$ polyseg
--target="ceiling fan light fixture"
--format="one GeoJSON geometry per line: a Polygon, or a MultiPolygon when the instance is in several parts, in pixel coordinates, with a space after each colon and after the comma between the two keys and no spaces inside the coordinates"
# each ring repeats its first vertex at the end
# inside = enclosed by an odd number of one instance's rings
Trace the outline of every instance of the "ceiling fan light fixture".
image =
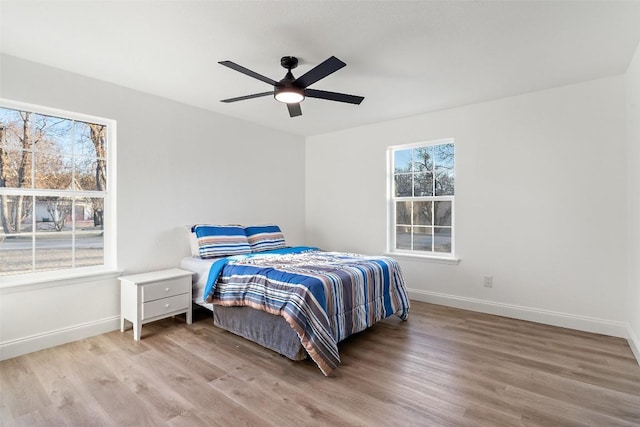
{"type": "Polygon", "coordinates": [[[296,79],[290,71],[298,66],[298,58],[290,56],[281,57],[281,66],[287,70],[285,77],[279,81],[266,77],[231,61],[220,61],[219,64],[227,67],[268,84],[273,87],[273,91],[264,92],[221,100],[221,102],[227,103],[252,99],[272,95],[278,102],[285,103],[290,117],[297,117],[303,115],[300,104],[306,97],[359,105],[365,97],[313,89],[308,87],[347,65],[333,55],[296,79]]]}
{"type": "Polygon", "coordinates": [[[304,95],[303,90],[293,87],[286,87],[279,90],[276,90],[274,96],[277,101],[288,104],[293,104],[301,102],[305,99],[304,95]]]}

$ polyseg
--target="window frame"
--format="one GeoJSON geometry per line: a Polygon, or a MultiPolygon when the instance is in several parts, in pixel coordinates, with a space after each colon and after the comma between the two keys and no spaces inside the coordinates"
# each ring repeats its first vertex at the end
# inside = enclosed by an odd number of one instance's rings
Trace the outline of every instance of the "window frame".
{"type": "MultiPolygon", "coordinates": [[[[103,238],[103,264],[99,265],[78,267],[68,267],[55,269],[0,275],[0,288],[55,281],[109,274],[117,271],[116,240],[116,146],[117,124],[116,120],[55,108],[12,100],[0,97],[0,107],[76,121],[104,125],[106,129],[106,190],[100,192],[88,190],[44,189],[38,188],[19,188],[1,187],[0,192],[7,195],[20,195],[40,197],[56,196],[69,197],[94,197],[99,194],[104,201],[103,238]]],[[[67,232],[75,239],[76,231],[67,232]]],[[[36,237],[36,230],[28,233],[36,237]]],[[[32,245],[32,258],[35,250],[32,245]]]]}
{"type": "Polygon", "coordinates": [[[456,164],[456,149],[455,138],[446,138],[399,145],[389,146],[387,150],[387,243],[386,252],[390,255],[403,258],[432,260],[436,262],[451,263],[457,264],[459,260],[456,254],[456,226],[455,215],[456,211],[455,202],[455,195],[457,192],[457,181],[454,181],[454,195],[448,196],[424,196],[396,197],[395,192],[395,153],[399,151],[411,149],[438,145],[453,144],[454,150],[453,169],[455,178],[456,164]],[[423,251],[411,249],[400,249],[396,248],[396,207],[398,201],[429,201],[433,202],[442,201],[450,201],[452,209],[451,216],[451,252],[449,253],[430,251],[423,251]]]}

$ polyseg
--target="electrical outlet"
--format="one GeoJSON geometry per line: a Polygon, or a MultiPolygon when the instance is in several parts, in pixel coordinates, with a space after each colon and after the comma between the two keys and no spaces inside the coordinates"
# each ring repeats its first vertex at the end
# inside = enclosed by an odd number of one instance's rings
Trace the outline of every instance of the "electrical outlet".
{"type": "Polygon", "coordinates": [[[492,288],[493,286],[493,276],[484,276],[484,287],[492,288]]]}

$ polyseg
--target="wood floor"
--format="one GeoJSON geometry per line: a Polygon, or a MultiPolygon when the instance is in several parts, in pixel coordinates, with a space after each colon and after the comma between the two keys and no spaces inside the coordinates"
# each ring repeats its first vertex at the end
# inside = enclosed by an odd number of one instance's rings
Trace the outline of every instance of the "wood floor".
{"type": "Polygon", "coordinates": [[[92,425],[147,426],[335,426],[353,425],[376,426],[541,426],[640,426],[640,369],[625,340],[412,301],[410,319],[406,323],[392,317],[340,345],[342,364],[331,378],[324,377],[311,361],[294,362],[213,326],[209,311],[196,311],[192,327],[185,324],[182,316],[144,325],[141,342],[133,342],[131,329],[123,334],[117,331],[0,362],[1,426],[87,426],[92,425]]]}

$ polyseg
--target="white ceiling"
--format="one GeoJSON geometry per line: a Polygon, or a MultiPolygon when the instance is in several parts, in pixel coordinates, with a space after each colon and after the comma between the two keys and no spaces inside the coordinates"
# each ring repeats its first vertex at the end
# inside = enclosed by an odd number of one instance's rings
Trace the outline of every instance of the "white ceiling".
{"type": "Polygon", "coordinates": [[[237,1],[4,1],[0,2],[0,48],[1,52],[300,135],[311,135],[624,73],[640,40],[640,1],[517,1],[440,2],[436,1],[263,1],[259,2],[237,1]],[[361,95],[366,99],[358,106],[309,98],[302,103],[303,117],[289,118],[286,107],[269,96],[225,105],[221,99],[271,90],[269,85],[217,64],[220,60],[230,60],[275,80],[285,77],[279,58],[286,55],[298,56],[301,65],[293,72],[297,77],[332,55],[346,62],[348,66],[315,84],[311,88],[361,95]]]}

